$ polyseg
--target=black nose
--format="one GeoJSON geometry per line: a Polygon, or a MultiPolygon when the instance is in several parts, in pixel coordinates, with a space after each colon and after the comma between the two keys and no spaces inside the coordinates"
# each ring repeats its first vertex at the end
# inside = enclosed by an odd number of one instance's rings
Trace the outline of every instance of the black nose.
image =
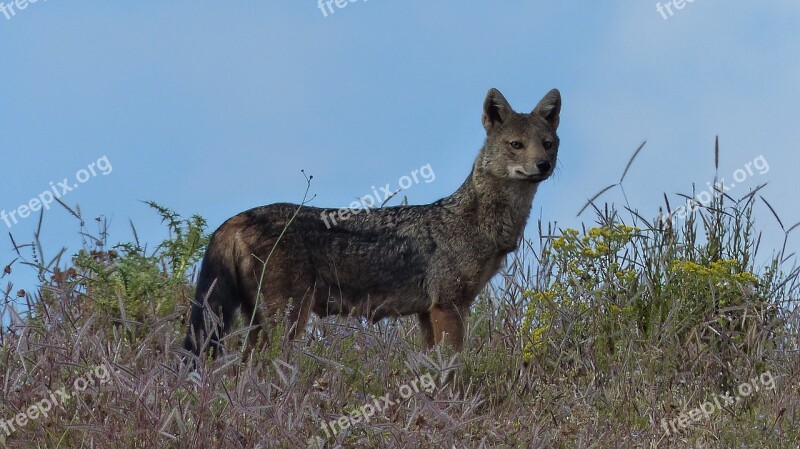
{"type": "Polygon", "coordinates": [[[545,173],[549,172],[552,167],[552,165],[550,161],[543,160],[538,162],[537,163],[536,165],[540,172],[541,173],[545,173]]]}

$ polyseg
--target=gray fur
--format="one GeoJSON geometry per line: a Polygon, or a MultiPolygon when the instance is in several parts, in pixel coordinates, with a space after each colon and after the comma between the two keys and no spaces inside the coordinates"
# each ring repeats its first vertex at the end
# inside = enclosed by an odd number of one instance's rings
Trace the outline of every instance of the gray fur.
{"type": "Polygon", "coordinates": [[[259,280],[266,257],[275,246],[264,273],[262,303],[253,321],[265,327],[283,312],[288,319],[291,339],[303,328],[311,311],[320,316],[355,313],[375,320],[417,314],[427,347],[444,340],[460,350],[463,344],[464,322],[475,297],[498,271],[507,254],[515,250],[522,237],[538,185],[552,174],[556,164],[559,141],[556,131],[562,102],[558,90],[551,90],[530,114],[516,113],[498,90],[490,89],[485,100],[482,121],[488,135],[467,179],[452,195],[428,205],[386,207],[357,213],[328,227],[320,217],[337,211],[303,206],[276,246],[276,241],[299,206],[282,203],[254,208],[230,218],[213,234],[201,268],[185,348],[198,353],[207,335],[214,344],[229,327],[236,310],[241,308],[248,321],[254,311],[259,280]],[[222,326],[208,330],[203,311],[208,307],[221,316],[222,326]]]}

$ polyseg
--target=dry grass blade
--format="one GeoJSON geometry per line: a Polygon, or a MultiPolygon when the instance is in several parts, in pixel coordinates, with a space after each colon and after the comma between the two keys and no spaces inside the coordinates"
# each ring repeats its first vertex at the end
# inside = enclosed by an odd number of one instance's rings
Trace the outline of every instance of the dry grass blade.
{"type": "Polygon", "coordinates": [[[750,201],[758,192],[768,184],[767,182],[766,182],[759,185],[748,193],[738,200],[734,200],[738,203],[750,201]]]}
{"type": "Polygon", "coordinates": [[[638,211],[632,209],[626,206],[625,209],[627,211],[634,216],[643,223],[644,223],[647,228],[652,228],[653,224],[647,219],[641,215],[638,211]]]}
{"type": "Polygon", "coordinates": [[[774,209],[771,205],[763,196],[759,195],[760,199],[764,202],[772,213],[775,218],[783,231],[786,232],[786,230],[780,218],[774,209]]]}
{"type": "Polygon", "coordinates": [[[17,244],[12,234],[9,232],[8,234],[14,250],[19,257],[22,257],[20,250],[22,248],[27,245],[25,245],[21,246],[17,244]]]}
{"type": "Polygon", "coordinates": [[[586,204],[580,209],[576,216],[580,216],[589,205],[593,204],[594,200],[595,200],[607,191],[612,188],[619,185],[620,184],[613,184],[606,187],[600,191],[588,200],[586,204]]]}
{"type": "Polygon", "coordinates": [[[56,203],[57,202],[69,212],[69,213],[80,221],[80,225],[82,228],[85,224],[79,212],[77,212],[64,203],[60,198],[55,198],[56,203]]]}
{"type": "Polygon", "coordinates": [[[667,211],[668,214],[671,215],[671,208],[669,200],[666,193],[664,193],[663,196],[664,196],[664,200],[666,205],[667,211]]]}
{"type": "Polygon", "coordinates": [[[639,154],[640,152],[644,147],[647,141],[645,139],[639,146],[633,154],[629,160],[627,164],[619,181],[619,183],[622,183],[628,171],[632,164],[639,154]]]}
{"type": "Polygon", "coordinates": [[[137,247],[141,247],[140,241],[138,235],[138,233],[134,224],[132,220],[129,220],[129,224],[133,234],[134,242],[137,247]]]}

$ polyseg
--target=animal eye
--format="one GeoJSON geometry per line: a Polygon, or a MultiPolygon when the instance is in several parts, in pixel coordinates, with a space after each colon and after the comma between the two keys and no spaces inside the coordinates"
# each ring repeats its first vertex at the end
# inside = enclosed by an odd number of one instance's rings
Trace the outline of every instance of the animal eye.
{"type": "Polygon", "coordinates": [[[544,149],[548,150],[552,148],[552,142],[550,141],[544,141],[543,144],[544,149]]]}
{"type": "Polygon", "coordinates": [[[523,148],[523,144],[521,142],[517,141],[513,141],[509,142],[509,144],[513,149],[517,149],[518,150],[523,148]]]}

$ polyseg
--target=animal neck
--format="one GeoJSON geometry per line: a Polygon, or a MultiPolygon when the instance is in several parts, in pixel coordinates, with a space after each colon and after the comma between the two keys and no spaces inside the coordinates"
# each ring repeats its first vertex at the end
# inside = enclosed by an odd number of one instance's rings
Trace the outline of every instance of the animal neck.
{"type": "Polygon", "coordinates": [[[506,253],[515,250],[523,234],[532,206],[532,201],[539,184],[529,183],[499,178],[486,172],[480,163],[480,158],[474,165],[470,174],[458,190],[444,201],[452,211],[477,228],[487,241],[495,245],[500,252],[506,253]]]}

